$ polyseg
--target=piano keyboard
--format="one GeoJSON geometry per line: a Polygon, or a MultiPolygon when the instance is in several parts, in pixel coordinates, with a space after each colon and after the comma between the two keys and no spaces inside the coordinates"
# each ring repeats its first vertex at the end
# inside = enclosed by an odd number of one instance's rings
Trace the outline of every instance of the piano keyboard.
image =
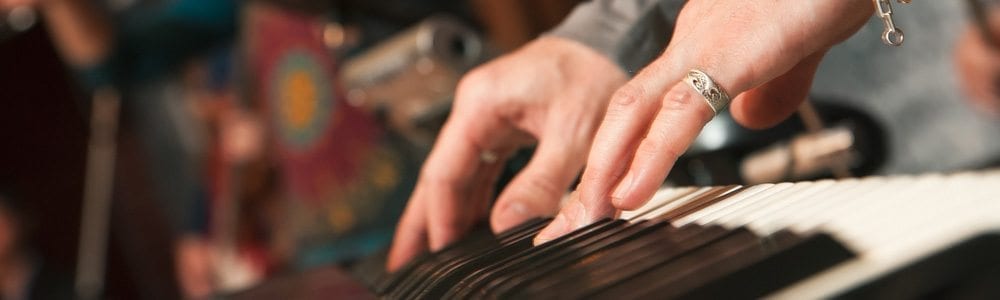
{"type": "Polygon", "coordinates": [[[637,210],[623,212],[617,220],[603,220],[540,246],[531,247],[532,238],[549,220],[535,220],[495,236],[483,228],[439,252],[422,255],[394,274],[381,274],[381,263],[359,264],[354,273],[380,297],[394,299],[536,298],[541,299],[749,298],[804,299],[843,297],[858,298],[984,295],[1000,296],[1000,233],[1000,170],[943,175],[937,174],[739,186],[666,188],[658,192],[651,201],[637,210]]]}

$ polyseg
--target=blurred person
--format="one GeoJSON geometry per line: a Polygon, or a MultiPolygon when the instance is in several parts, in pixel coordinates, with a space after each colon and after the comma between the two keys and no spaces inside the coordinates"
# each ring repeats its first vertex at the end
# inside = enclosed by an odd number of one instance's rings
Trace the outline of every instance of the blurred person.
{"type": "Polygon", "coordinates": [[[1000,2],[991,0],[969,0],[968,3],[971,19],[966,25],[955,47],[954,60],[960,79],[961,86],[971,102],[981,111],[995,117],[1000,117],[1000,42],[1000,2]]]}
{"type": "Polygon", "coordinates": [[[29,243],[32,221],[17,200],[5,192],[0,192],[0,298],[5,299],[71,299],[73,294],[71,277],[50,267],[45,263],[44,259],[36,254],[29,243]]]}
{"type": "Polygon", "coordinates": [[[661,184],[673,164],[713,116],[728,105],[731,114],[743,127],[766,128],[790,116],[806,97],[816,69],[827,50],[859,30],[875,9],[870,0],[830,1],[787,1],[767,2],[728,0],[664,1],[592,1],[581,6],[552,33],[469,73],[459,86],[454,109],[421,172],[415,191],[399,224],[387,267],[394,270],[422,251],[440,249],[466,233],[477,220],[489,215],[493,231],[502,231],[536,216],[557,216],[534,240],[540,244],[597,220],[642,205],[661,184]],[[490,209],[491,187],[501,164],[512,150],[537,141],[538,147],[529,165],[502,191],[490,209]],[[559,200],[582,169],[583,174],[575,192],[562,204],[559,200]]]}
{"type": "MultiPolygon", "coordinates": [[[[185,109],[175,97],[182,68],[204,62],[190,61],[231,42],[236,31],[237,1],[225,0],[116,1],[40,0],[2,0],[0,10],[18,7],[31,7],[39,12],[59,53],[75,73],[85,91],[111,86],[122,92],[124,100],[123,109],[130,127],[135,128],[149,155],[155,196],[177,232],[176,251],[178,279],[186,296],[196,298],[207,296],[211,290],[208,271],[212,269],[210,253],[205,251],[207,226],[203,226],[207,190],[198,146],[191,143],[192,111],[185,109]]],[[[191,97],[203,101],[190,90],[180,97],[191,97]]],[[[214,61],[224,61],[229,58],[221,57],[214,61]]]]}

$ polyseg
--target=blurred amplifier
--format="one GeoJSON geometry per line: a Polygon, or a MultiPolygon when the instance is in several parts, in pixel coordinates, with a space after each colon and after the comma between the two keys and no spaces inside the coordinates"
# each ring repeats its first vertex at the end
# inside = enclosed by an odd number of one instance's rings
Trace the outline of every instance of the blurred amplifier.
{"type": "Polygon", "coordinates": [[[341,76],[347,91],[347,99],[352,105],[364,108],[381,116],[390,128],[399,132],[416,145],[429,147],[448,114],[455,88],[462,75],[487,57],[483,39],[475,31],[453,18],[445,16],[435,16],[425,20],[346,62],[341,70],[341,76]]]}

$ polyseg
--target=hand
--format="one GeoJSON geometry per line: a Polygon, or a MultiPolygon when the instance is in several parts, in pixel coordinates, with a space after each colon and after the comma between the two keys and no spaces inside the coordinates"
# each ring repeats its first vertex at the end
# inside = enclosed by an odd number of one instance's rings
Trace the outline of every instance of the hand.
{"type": "Polygon", "coordinates": [[[486,215],[496,180],[502,170],[504,160],[517,149],[537,140],[538,146],[531,161],[500,194],[492,210],[491,225],[495,231],[501,231],[537,216],[550,216],[558,210],[559,201],[581,170],[595,132],[613,91],[626,81],[625,75],[613,62],[583,45],[557,37],[543,37],[530,43],[519,50],[476,69],[463,78],[459,85],[453,110],[424,166],[413,194],[399,223],[387,266],[391,272],[427,248],[438,250],[469,230],[474,223],[486,215]],[[494,153],[495,160],[482,158],[482,153],[494,153]]]}
{"type": "Polygon", "coordinates": [[[829,47],[845,39],[858,30],[873,13],[871,0],[785,0],[763,1],[727,0],[693,0],[688,2],[680,14],[671,43],[663,54],[614,94],[594,141],[576,197],[569,201],[549,226],[536,237],[535,243],[544,242],[603,218],[612,217],[620,210],[636,209],[649,199],[662,183],[678,156],[684,153],[705,124],[713,118],[713,112],[702,97],[680,79],[693,67],[703,71],[734,98],[729,108],[734,118],[744,126],[758,128],[771,126],[791,115],[806,96],[818,63],[829,47]]]}
{"type": "MultiPolygon", "coordinates": [[[[980,111],[995,117],[1000,117],[1000,49],[988,43],[978,27],[969,25],[957,41],[954,58],[959,78],[959,84],[971,104],[980,111]]],[[[990,21],[999,21],[996,13],[990,13],[990,21]]],[[[999,26],[991,26],[995,22],[990,22],[991,27],[998,28],[999,26]]]]}

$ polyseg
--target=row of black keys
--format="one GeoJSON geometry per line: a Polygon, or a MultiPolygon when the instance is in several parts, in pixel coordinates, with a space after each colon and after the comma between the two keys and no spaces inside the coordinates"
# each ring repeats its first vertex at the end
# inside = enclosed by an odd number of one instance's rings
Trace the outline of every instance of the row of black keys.
{"type": "Polygon", "coordinates": [[[440,251],[419,257],[393,274],[383,274],[377,264],[362,265],[354,270],[380,297],[393,299],[552,298],[572,299],[699,298],[738,298],[759,297],[855,256],[852,252],[826,234],[802,236],[785,230],[762,238],[743,228],[728,230],[721,227],[692,225],[676,228],[661,220],[631,223],[621,220],[604,220],[537,247],[532,247],[532,238],[549,220],[535,220],[495,236],[482,228],[463,240],[440,251]]]}

